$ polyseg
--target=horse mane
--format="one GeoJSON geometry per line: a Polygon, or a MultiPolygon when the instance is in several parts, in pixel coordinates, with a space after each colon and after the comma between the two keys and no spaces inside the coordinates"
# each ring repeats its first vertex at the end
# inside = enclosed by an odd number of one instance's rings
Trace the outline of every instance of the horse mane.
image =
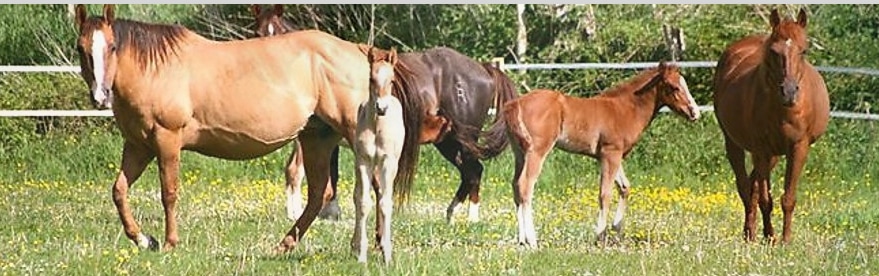
{"type": "Polygon", "coordinates": [[[168,60],[169,56],[176,55],[182,40],[191,32],[185,26],[174,24],[175,25],[148,23],[126,19],[115,19],[112,26],[118,51],[125,49],[131,50],[135,58],[141,66],[141,69],[145,69],[147,65],[152,64],[157,65],[162,64],[168,60]]]}
{"type": "Polygon", "coordinates": [[[640,93],[645,88],[657,80],[657,76],[661,76],[664,70],[670,70],[675,67],[672,65],[666,65],[666,68],[655,67],[644,70],[634,77],[628,80],[609,88],[599,95],[599,97],[612,97],[632,93],[640,93]]]}

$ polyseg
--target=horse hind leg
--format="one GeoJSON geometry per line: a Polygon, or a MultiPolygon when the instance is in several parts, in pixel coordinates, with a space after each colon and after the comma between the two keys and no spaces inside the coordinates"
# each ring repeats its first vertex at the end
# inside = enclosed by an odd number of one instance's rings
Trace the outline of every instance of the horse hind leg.
{"type": "Polygon", "coordinates": [[[517,208],[517,219],[519,231],[518,239],[519,244],[531,248],[536,248],[538,244],[537,235],[534,223],[532,205],[535,185],[542,170],[542,166],[552,148],[552,145],[547,146],[546,145],[539,147],[532,147],[523,152],[514,146],[514,153],[516,157],[516,171],[512,185],[514,196],[517,208]]]}
{"type": "Polygon", "coordinates": [[[615,181],[616,181],[619,195],[619,199],[617,208],[612,225],[612,229],[616,232],[618,236],[622,236],[623,229],[624,223],[624,215],[627,208],[627,199],[629,195],[630,183],[627,177],[624,172],[622,164],[619,169],[616,175],[615,181]]]}
{"type": "Polygon", "coordinates": [[[143,234],[138,224],[133,217],[127,196],[129,190],[139,178],[147,166],[156,156],[148,150],[144,148],[136,146],[130,142],[126,142],[123,147],[121,169],[113,186],[112,191],[112,198],[127,237],[135,243],[138,247],[154,250],[158,250],[158,242],[154,237],[143,234]]]}
{"type": "Polygon", "coordinates": [[[327,204],[326,204],[318,215],[318,217],[322,219],[335,220],[341,220],[341,209],[338,202],[337,197],[337,189],[339,178],[338,168],[339,152],[339,146],[337,145],[334,149],[331,155],[330,168],[330,187],[332,190],[332,196],[327,204]]]}
{"type": "Polygon", "coordinates": [[[769,193],[769,178],[770,178],[772,158],[766,154],[752,153],[753,167],[749,183],[750,192],[749,196],[749,200],[746,205],[747,210],[745,223],[746,237],[749,241],[756,241],[756,223],[757,209],[759,208],[763,216],[764,229],[764,233],[768,233],[773,232],[771,224],[771,211],[772,207],[771,200],[769,193]]]}
{"type": "Polygon", "coordinates": [[[615,151],[605,150],[601,159],[601,173],[600,180],[599,205],[600,210],[594,231],[596,235],[596,242],[607,244],[607,216],[609,209],[611,199],[612,187],[614,180],[617,176],[618,171],[621,163],[622,153],[615,151]]]}
{"type": "Polygon", "coordinates": [[[304,149],[308,149],[308,151],[303,153],[303,165],[305,169],[308,182],[308,194],[306,206],[302,214],[296,222],[294,226],[289,230],[275,250],[275,253],[281,253],[286,252],[295,247],[301,240],[326,202],[332,197],[333,192],[327,185],[329,181],[330,163],[330,157],[333,149],[337,144],[341,137],[338,133],[322,128],[308,128],[300,132],[299,138],[300,142],[304,149]]]}
{"type": "MultiPolygon", "coordinates": [[[[474,182],[473,178],[475,174],[477,183],[482,174],[482,164],[477,160],[467,156],[461,143],[452,138],[455,135],[449,135],[452,136],[434,145],[443,157],[455,166],[461,178],[457,191],[446,209],[446,220],[449,224],[453,222],[452,217],[460,204],[466,200],[469,193],[470,195],[474,188],[474,182]]],[[[478,190],[477,188],[476,203],[471,202],[471,210],[475,210],[475,215],[471,215],[470,219],[479,219],[479,201],[478,190]]]]}
{"type": "Polygon", "coordinates": [[[286,204],[287,218],[294,222],[299,218],[303,211],[303,196],[301,190],[302,180],[305,174],[302,157],[302,149],[298,139],[294,141],[295,147],[294,151],[288,159],[285,172],[286,180],[286,186],[285,193],[287,197],[286,204]]]}

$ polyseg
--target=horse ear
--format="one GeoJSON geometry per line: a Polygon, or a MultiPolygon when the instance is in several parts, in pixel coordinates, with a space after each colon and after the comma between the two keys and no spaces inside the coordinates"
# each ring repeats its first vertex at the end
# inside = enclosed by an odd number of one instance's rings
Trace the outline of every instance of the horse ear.
{"type": "Polygon", "coordinates": [[[255,17],[258,17],[260,15],[261,11],[261,6],[258,4],[252,4],[250,8],[251,11],[255,17]]]}
{"type": "Polygon", "coordinates": [[[87,19],[88,16],[85,5],[81,4],[77,4],[75,8],[75,22],[78,29],[80,29],[87,19]]]}
{"type": "Polygon", "coordinates": [[[393,65],[395,65],[397,62],[398,61],[397,56],[397,52],[395,47],[392,47],[390,52],[388,55],[388,61],[393,65]]]}
{"type": "Polygon", "coordinates": [[[778,12],[777,9],[773,9],[771,12],[770,17],[770,24],[772,28],[774,28],[779,24],[781,20],[778,12]]]}
{"type": "Polygon", "coordinates": [[[284,9],[283,5],[281,4],[275,4],[273,8],[275,15],[280,17],[281,16],[283,15],[284,9]]]}
{"type": "Polygon", "coordinates": [[[370,52],[370,46],[363,44],[358,44],[358,47],[361,52],[366,55],[369,56],[370,52]]]}
{"type": "Polygon", "coordinates": [[[105,4],[104,7],[104,17],[105,21],[109,24],[112,24],[115,18],[114,5],[112,4],[105,4]]]}
{"type": "Polygon", "coordinates": [[[662,72],[668,68],[668,65],[666,61],[664,60],[660,60],[658,67],[662,72]]]}
{"type": "Polygon", "coordinates": [[[807,14],[804,8],[802,8],[799,10],[798,17],[798,24],[804,28],[807,26],[807,14]]]}

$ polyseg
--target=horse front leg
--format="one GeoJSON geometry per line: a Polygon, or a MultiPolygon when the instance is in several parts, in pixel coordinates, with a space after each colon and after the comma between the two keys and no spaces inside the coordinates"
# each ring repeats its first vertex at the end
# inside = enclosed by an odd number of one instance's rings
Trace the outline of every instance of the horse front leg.
{"type": "Polygon", "coordinates": [[[383,161],[383,165],[378,176],[379,181],[380,197],[378,197],[380,213],[378,215],[380,218],[381,224],[378,225],[382,232],[379,243],[382,251],[385,263],[387,264],[391,262],[393,249],[391,228],[392,224],[393,204],[393,182],[398,170],[399,154],[387,156],[383,161]]]}
{"type": "Polygon", "coordinates": [[[354,231],[351,242],[352,249],[356,254],[358,262],[365,263],[367,260],[367,250],[368,246],[366,221],[372,204],[369,189],[365,187],[366,183],[371,183],[373,172],[374,171],[373,160],[359,151],[363,151],[359,148],[356,152],[356,170],[357,172],[353,196],[355,208],[355,222],[354,231]]]}
{"type": "Polygon", "coordinates": [[[169,251],[175,248],[179,240],[177,228],[176,211],[179,168],[182,143],[180,132],[176,130],[168,130],[160,127],[154,132],[156,145],[158,152],[158,165],[161,183],[161,188],[162,202],[165,214],[165,243],[163,247],[163,251],[169,251]]]}
{"type": "Polygon", "coordinates": [[[724,134],[726,157],[734,174],[736,187],[744,208],[743,236],[746,241],[750,241],[754,240],[754,226],[748,223],[750,217],[756,216],[756,210],[751,208],[751,193],[753,189],[751,186],[751,177],[748,176],[745,164],[745,153],[744,149],[734,143],[731,138],[724,134]]]}
{"type": "Polygon", "coordinates": [[[746,209],[751,211],[746,214],[745,228],[746,226],[746,236],[749,241],[756,241],[756,222],[757,210],[759,207],[764,215],[763,221],[764,223],[764,233],[772,233],[773,231],[771,223],[771,198],[767,199],[764,197],[768,197],[769,183],[772,161],[772,157],[766,154],[756,153],[752,153],[752,163],[754,167],[750,179],[750,190],[749,201],[747,202],[746,209]],[[769,203],[763,203],[766,201],[770,201],[769,203]],[[768,217],[766,214],[768,209],[768,217]]]}
{"type": "MultiPolygon", "coordinates": [[[[773,205],[773,200],[771,192],[771,179],[768,175],[764,181],[758,185],[759,203],[764,227],[763,232],[764,238],[768,240],[771,244],[775,242],[774,236],[775,232],[771,220],[773,205]]],[[[771,156],[769,162],[769,168],[768,170],[770,173],[777,164],[779,160],[778,156],[771,156]]]]}
{"type": "Polygon", "coordinates": [[[302,214],[297,220],[295,224],[287,233],[275,251],[277,253],[281,253],[286,252],[293,248],[299,243],[314,220],[327,201],[332,197],[332,190],[327,187],[329,180],[330,156],[333,149],[341,137],[338,133],[332,132],[327,133],[327,129],[307,129],[300,132],[300,142],[304,149],[309,149],[303,153],[303,163],[306,173],[306,177],[308,181],[308,198],[306,206],[302,214]]]}
{"type": "Polygon", "coordinates": [[[794,145],[787,157],[784,192],[782,199],[783,221],[782,243],[786,244],[791,242],[792,238],[792,226],[793,212],[796,205],[796,192],[799,178],[807,160],[810,145],[806,142],[802,142],[794,145]]]}
{"type": "Polygon", "coordinates": [[[622,157],[622,153],[614,150],[603,150],[603,154],[600,158],[601,167],[600,184],[600,188],[598,201],[600,210],[599,209],[598,219],[594,230],[596,235],[597,242],[606,244],[607,240],[607,216],[609,212],[613,184],[620,166],[622,157]]]}
{"type": "Polygon", "coordinates": [[[142,174],[149,163],[156,156],[152,152],[145,148],[126,141],[123,146],[121,166],[121,171],[119,172],[112,188],[112,198],[125,232],[126,236],[138,246],[142,248],[154,250],[158,250],[158,243],[154,237],[142,233],[140,227],[133,217],[127,196],[129,190],[142,174]]]}

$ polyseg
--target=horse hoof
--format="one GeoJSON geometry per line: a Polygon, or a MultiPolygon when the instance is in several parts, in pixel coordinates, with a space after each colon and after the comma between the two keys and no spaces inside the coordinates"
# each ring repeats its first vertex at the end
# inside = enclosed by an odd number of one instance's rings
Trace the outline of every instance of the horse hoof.
{"type": "Polygon", "coordinates": [[[330,201],[326,207],[322,209],[318,215],[319,218],[327,220],[332,220],[337,221],[341,219],[341,211],[339,206],[337,202],[335,201],[330,201]]]}
{"type": "Polygon", "coordinates": [[[152,236],[150,235],[139,234],[137,242],[137,246],[146,249],[153,251],[158,251],[159,249],[159,241],[152,236]]]}
{"type": "Polygon", "coordinates": [[[273,256],[274,255],[282,255],[286,253],[289,250],[288,247],[281,245],[277,247],[272,251],[273,256]]]}

